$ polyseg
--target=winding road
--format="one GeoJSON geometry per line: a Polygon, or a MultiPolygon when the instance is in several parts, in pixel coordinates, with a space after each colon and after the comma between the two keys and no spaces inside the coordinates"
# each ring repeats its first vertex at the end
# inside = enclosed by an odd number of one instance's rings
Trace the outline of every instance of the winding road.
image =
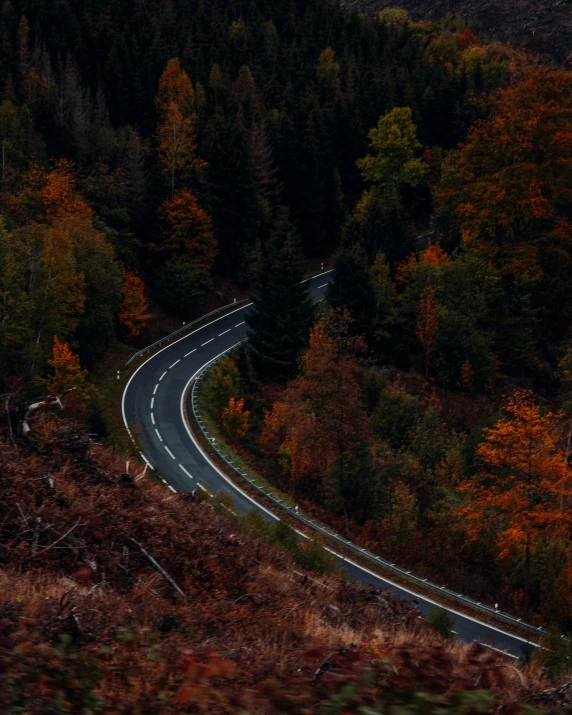
{"type": "MultiPolygon", "coordinates": [[[[231,495],[235,510],[243,514],[254,509],[263,510],[268,518],[278,520],[276,515],[241,489],[239,483],[224,474],[201,448],[186,423],[185,412],[186,393],[194,377],[210,361],[241,341],[246,335],[245,315],[252,308],[248,304],[188,334],[159,351],[147,360],[133,373],[124,390],[122,401],[122,410],[125,427],[142,449],[142,457],[157,472],[168,487],[175,492],[201,489],[214,494],[221,490],[231,495]]],[[[528,641],[465,614],[449,609],[454,622],[454,633],[462,640],[469,642],[474,640],[518,657],[528,641]]],[[[352,579],[382,588],[392,587],[401,598],[415,598],[422,613],[433,611],[437,604],[429,598],[420,596],[336,553],[343,567],[352,579]]],[[[314,300],[322,300],[332,272],[327,272],[307,281],[314,300]]]]}

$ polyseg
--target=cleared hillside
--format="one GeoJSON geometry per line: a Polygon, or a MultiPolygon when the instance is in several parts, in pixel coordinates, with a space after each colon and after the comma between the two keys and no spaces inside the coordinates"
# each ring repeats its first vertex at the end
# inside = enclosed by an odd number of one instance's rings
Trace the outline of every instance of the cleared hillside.
{"type": "Polygon", "coordinates": [[[438,20],[449,14],[456,14],[467,18],[476,19],[485,32],[504,41],[513,41],[533,51],[553,54],[563,60],[572,49],[572,2],[568,0],[427,0],[421,2],[411,0],[342,0],[342,5],[354,7],[367,12],[376,12],[384,8],[397,5],[406,8],[415,17],[421,17],[438,20]]]}

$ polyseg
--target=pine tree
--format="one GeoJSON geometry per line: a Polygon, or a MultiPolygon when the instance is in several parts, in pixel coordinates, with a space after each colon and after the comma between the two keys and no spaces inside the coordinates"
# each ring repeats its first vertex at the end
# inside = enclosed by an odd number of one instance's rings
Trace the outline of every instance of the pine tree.
{"type": "Polygon", "coordinates": [[[254,299],[255,308],[246,318],[249,329],[249,351],[254,373],[258,380],[284,382],[296,374],[299,354],[307,345],[313,314],[313,305],[306,284],[301,283],[303,276],[303,259],[298,239],[295,234],[286,209],[282,208],[279,212],[275,225],[261,262],[258,281],[258,292],[254,299]]]}

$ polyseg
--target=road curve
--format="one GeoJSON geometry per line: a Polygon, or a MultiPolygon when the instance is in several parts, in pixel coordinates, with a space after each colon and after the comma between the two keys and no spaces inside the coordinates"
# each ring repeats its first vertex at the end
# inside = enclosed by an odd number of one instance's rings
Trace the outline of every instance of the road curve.
{"type": "MultiPolygon", "coordinates": [[[[236,510],[242,514],[255,509],[263,510],[269,519],[279,519],[271,511],[251,497],[217,467],[201,449],[191,434],[185,422],[183,403],[185,392],[193,377],[210,361],[242,340],[246,334],[245,316],[252,306],[244,306],[188,334],[154,354],[133,373],[124,390],[122,401],[123,418],[126,429],[142,448],[142,456],[157,472],[170,489],[177,492],[201,489],[214,494],[221,490],[231,495],[236,510]]],[[[453,610],[449,610],[454,622],[454,631],[460,639],[469,642],[475,640],[518,657],[528,641],[453,610]]],[[[436,604],[430,599],[418,596],[352,561],[337,555],[350,578],[383,588],[390,586],[403,598],[415,598],[424,614],[434,609],[436,604]]],[[[308,281],[311,292],[316,301],[323,298],[331,273],[327,272],[308,281]]]]}

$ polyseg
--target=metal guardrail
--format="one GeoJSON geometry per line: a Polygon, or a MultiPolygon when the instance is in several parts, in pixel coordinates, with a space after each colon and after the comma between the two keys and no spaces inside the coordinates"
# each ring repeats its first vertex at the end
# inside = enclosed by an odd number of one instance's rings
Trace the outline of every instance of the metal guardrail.
{"type": "Polygon", "coordinates": [[[222,312],[234,308],[238,308],[242,303],[247,304],[252,301],[249,297],[234,302],[216,309],[198,318],[166,336],[137,352],[129,358],[122,369],[126,368],[135,360],[139,357],[183,334],[190,329],[201,322],[209,319],[214,316],[220,316],[222,312]]]}
{"type": "Polygon", "coordinates": [[[197,392],[200,384],[212,367],[220,360],[233,351],[244,341],[240,342],[206,364],[193,383],[191,393],[191,399],[193,415],[203,435],[220,458],[239,476],[245,480],[262,496],[266,497],[279,509],[286,511],[290,517],[294,518],[321,534],[359,555],[364,557],[405,579],[433,592],[438,595],[445,596],[460,604],[470,607],[478,612],[490,616],[507,624],[537,635],[546,635],[547,631],[541,627],[535,627],[521,620],[457,593],[419,577],[377,556],[315,522],[296,510],[286,505],[279,499],[258,485],[254,479],[237,467],[229,457],[217,446],[213,442],[199,413],[197,392]]]}

